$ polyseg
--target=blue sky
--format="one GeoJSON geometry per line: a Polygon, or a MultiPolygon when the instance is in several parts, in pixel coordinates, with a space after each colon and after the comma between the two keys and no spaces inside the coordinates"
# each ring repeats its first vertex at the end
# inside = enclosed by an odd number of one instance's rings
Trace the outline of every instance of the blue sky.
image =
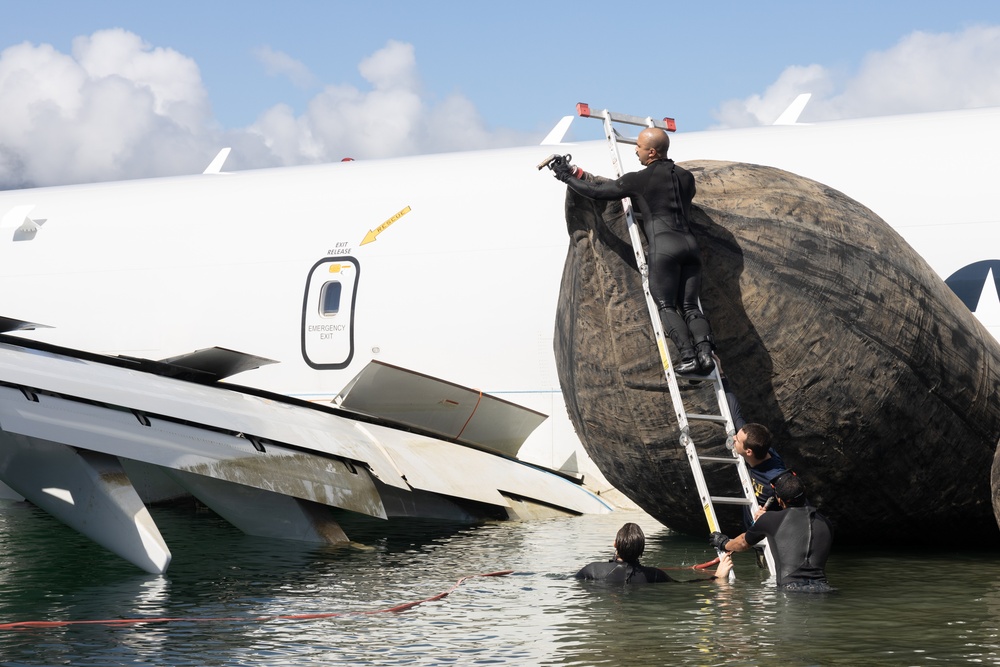
{"type": "Polygon", "coordinates": [[[0,27],[0,189],[199,172],[222,146],[234,146],[227,169],[335,161],[345,156],[367,158],[538,142],[579,101],[632,114],[676,117],[681,131],[771,123],[798,92],[814,93],[802,121],[1000,105],[1000,2],[773,2],[657,3],[663,11],[652,12],[639,5],[578,2],[254,2],[4,2],[0,27]]]}

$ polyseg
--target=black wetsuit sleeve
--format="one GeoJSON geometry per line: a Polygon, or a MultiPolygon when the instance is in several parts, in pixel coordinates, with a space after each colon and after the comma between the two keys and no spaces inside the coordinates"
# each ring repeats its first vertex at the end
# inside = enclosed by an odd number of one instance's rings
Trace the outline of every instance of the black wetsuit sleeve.
{"type": "Polygon", "coordinates": [[[764,512],[757,520],[746,532],[744,536],[748,544],[752,546],[757,544],[762,540],[775,532],[782,518],[778,512],[764,512]]]}
{"type": "Polygon", "coordinates": [[[722,385],[725,392],[734,427],[737,432],[747,423],[742,414],[740,404],[735,394],[732,390],[727,377],[722,377],[722,385]]]}
{"type": "Polygon", "coordinates": [[[683,212],[686,218],[690,218],[690,205],[696,194],[696,185],[694,177],[691,173],[684,169],[678,167],[676,170],[678,174],[678,182],[680,186],[682,194],[683,212]]]}
{"type": "Polygon", "coordinates": [[[627,175],[615,181],[588,181],[572,178],[566,181],[567,186],[582,195],[593,199],[604,200],[613,200],[622,198],[631,194],[630,180],[627,175]]]}

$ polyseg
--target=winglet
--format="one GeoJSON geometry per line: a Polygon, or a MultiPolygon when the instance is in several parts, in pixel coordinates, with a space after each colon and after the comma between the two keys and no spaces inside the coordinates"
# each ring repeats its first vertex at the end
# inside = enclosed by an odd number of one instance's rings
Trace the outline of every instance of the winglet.
{"type": "Polygon", "coordinates": [[[798,118],[811,97],[811,93],[804,93],[797,96],[781,115],[774,121],[773,125],[794,125],[798,123],[798,118]]]}
{"type": "Polygon", "coordinates": [[[231,149],[229,146],[220,150],[220,151],[203,173],[206,174],[215,174],[222,173],[221,170],[223,165],[227,159],[231,149]]]}
{"type": "Polygon", "coordinates": [[[574,116],[564,116],[541,142],[540,145],[561,144],[573,120],[574,116]]]}

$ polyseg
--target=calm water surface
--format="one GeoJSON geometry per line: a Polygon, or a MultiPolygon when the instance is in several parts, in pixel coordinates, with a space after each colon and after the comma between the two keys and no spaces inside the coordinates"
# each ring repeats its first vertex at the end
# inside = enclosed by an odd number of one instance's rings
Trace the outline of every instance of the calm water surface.
{"type": "MultiPolygon", "coordinates": [[[[430,527],[354,533],[360,545],[328,549],[246,537],[209,512],[186,508],[156,508],[152,512],[174,555],[166,576],[147,575],[120,561],[28,504],[0,501],[0,623],[34,620],[81,620],[146,617],[239,618],[231,621],[183,621],[122,626],[82,625],[41,629],[0,630],[0,665],[336,665],[931,665],[1000,664],[1000,559],[990,552],[888,552],[844,549],[835,552],[827,569],[837,594],[817,596],[776,592],[746,553],[736,555],[737,582],[722,586],[707,582],[615,588],[573,580],[571,575],[586,562],[609,558],[614,534],[624,521],[636,520],[648,534],[645,564],[680,568],[707,560],[713,555],[702,541],[675,535],[644,514],[632,513],[470,527],[430,527]],[[395,613],[356,613],[320,620],[252,620],[258,616],[373,611],[427,598],[449,589],[463,576],[512,569],[510,576],[469,579],[447,597],[395,613]]],[[[672,576],[694,580],[698,574],[679,569],[672,576]]]]}

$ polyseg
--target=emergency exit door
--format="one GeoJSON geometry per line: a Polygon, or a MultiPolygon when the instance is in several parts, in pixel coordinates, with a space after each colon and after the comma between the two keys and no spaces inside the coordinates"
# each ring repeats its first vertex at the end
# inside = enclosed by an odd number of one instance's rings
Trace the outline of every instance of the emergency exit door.
{"type": "Polygon", "coordinates": [[[302,332],[302,351],[304,359],[311,367],[319,369],[340,369],[349,366],[354,353],[354,313],[360,268],[356,259],[346,256],[326,258],[316,263],[310,271],[306,284],[303,307],[302,332]]]}

